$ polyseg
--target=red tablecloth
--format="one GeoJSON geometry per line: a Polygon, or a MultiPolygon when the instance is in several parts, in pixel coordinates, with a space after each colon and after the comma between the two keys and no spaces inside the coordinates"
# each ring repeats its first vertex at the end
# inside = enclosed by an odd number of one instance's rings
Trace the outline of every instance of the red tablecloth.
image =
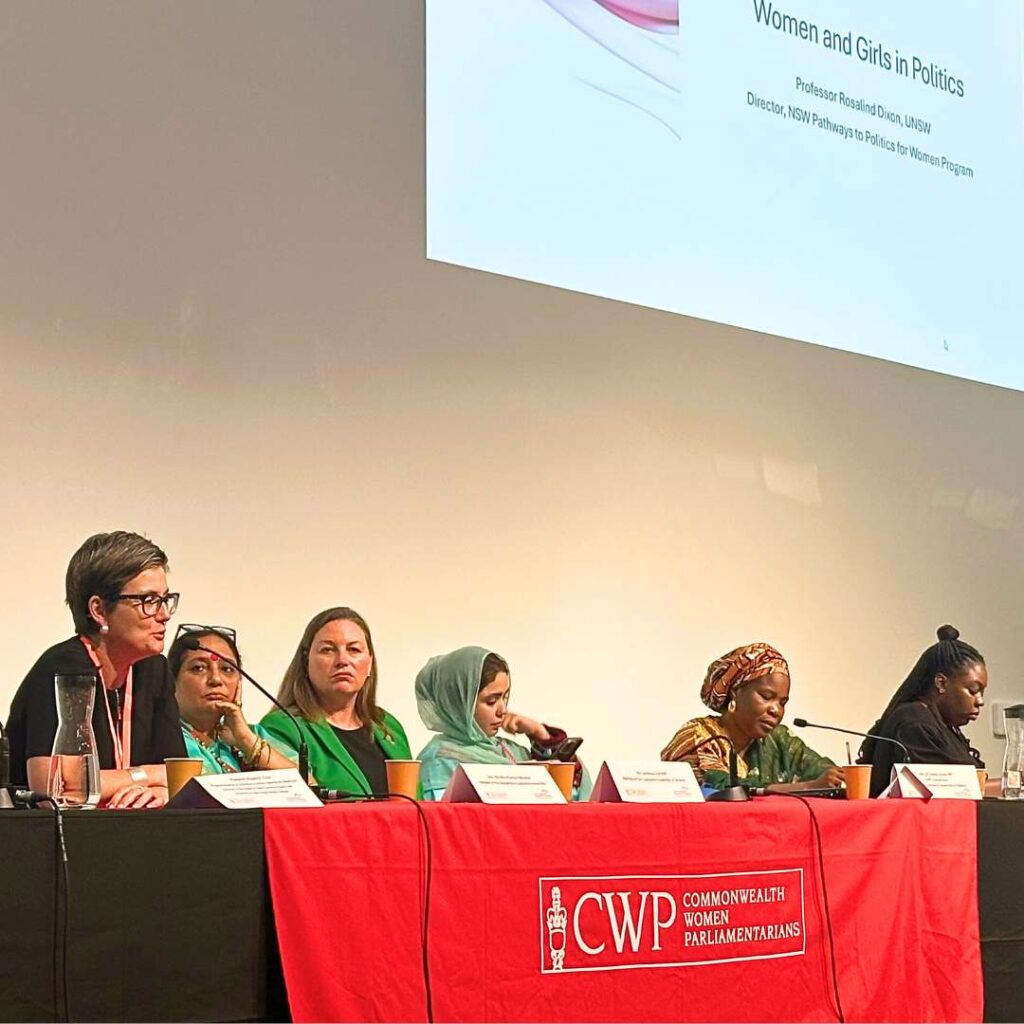
{"type": "MultiPolygon", "coordinates": [[[[734,805],[585,805],[542,807],[422,804],[433,845],[428,956],[434,1017],[440,1021],[729,1021],[837,1019],[816,843],[806,804],[779,797],[734,805]]],[[[812,803],[820,828],[840,998],[847,1021],[980,1021],[983,1006],[977,901],[975,806],[962,801],[817,802],[812,803]]],[[[289,1001],[295,1021],[424,1020],[426,1010],[420,927],[424,876],[422,829],[414,807],[401,802],[265,812],[265,837],[271,887],[289,1001]]]]}

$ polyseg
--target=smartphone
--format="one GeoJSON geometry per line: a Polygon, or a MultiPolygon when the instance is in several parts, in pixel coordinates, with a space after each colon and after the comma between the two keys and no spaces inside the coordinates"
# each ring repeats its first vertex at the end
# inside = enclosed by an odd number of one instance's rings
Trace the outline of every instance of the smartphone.
{"type": "Polygon", "coordinates": [[[561,761],[571,761],[576,752],[583,742],[582,737],[568,737],[552,752],[551,759],[561,761]]]}

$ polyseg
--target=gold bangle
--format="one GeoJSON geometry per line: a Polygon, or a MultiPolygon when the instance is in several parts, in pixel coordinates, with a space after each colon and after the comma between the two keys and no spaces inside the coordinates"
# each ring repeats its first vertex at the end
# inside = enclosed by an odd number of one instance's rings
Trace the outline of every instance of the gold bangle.
{"type": "Polygon", "coordinates": [[[266,741],[259,737],[258,738],[246,760],[247,764],[253,768],[258,768],[259,759],[262,755],[262,751],[266,746],[266,741]]]}

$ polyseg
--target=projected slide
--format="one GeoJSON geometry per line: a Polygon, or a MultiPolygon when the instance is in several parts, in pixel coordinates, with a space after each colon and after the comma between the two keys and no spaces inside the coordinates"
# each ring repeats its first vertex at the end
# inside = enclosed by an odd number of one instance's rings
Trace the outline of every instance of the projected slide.
{"type": "Polygon", "coordinates": [[[803,340],[1024,390],[1024,84],[1022,80],[1023,0],[860,0],[856,3],[752,0],[427,0],[427,256],[435,259],[803,340]]]}

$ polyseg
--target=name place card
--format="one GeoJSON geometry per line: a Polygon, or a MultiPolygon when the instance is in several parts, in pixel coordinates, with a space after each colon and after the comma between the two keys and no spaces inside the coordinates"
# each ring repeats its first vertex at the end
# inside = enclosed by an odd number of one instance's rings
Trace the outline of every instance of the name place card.
{"type": "Polygon", "coordinates": [[[320,807],[322,803],[302,780],[296,768],[290,768],[242,773],[228,773],[216,775],[202,775],[192,778],[165,806],[172,808],[220,808],[235,809],[301,807],[320,807]]]}
{"type": "Polygon", "coordinates": [[[693,802],[703,802],[704,797],[691,767],[687,762],[648,762],[606,761],[602,765],[590,797],[591,801],[602,802],[672,803],[693,802]]]}
{"type": "Polygon", "coordinates": [[[491,804],[565,804],[565,798],[544,765],[511,764],[506,765],[465,763],[458,765],[441,800],[452,802],[481,802],[491,804]]]}
{"type": "Polygon", "coordinates": [[[971,765],[921,764],[898,764],[893,766],[890,784],[879,794],[880,798],[945,799],[959,799],[980,800],[983,796],[975,767],[971,765]]]}

